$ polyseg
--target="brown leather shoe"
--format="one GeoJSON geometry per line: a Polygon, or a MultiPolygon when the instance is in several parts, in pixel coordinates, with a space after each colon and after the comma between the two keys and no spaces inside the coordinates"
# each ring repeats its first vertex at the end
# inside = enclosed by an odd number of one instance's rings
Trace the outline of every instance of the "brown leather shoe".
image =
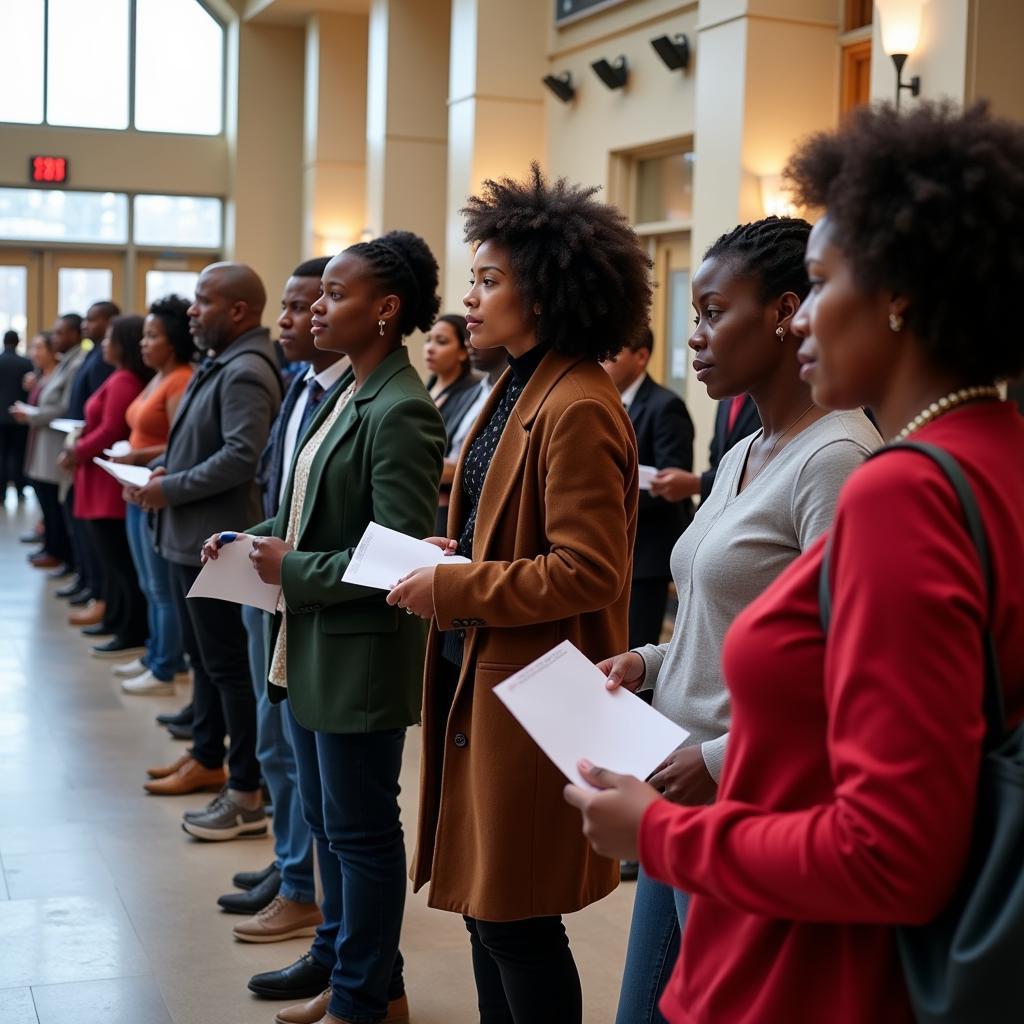
{"type": "Polygon", "coordinates": [[[233,929],[234,936],[240,941],[254,943],[269,943],[300,937],[314,936],[317,928],[324,920],[316,903],[302,903],[277,895],[265,908],[233,929]]]}
{"type": "Polygon", "coordinates": [[[32,566],[39,569],[52,569],[62,565],[61,560],[45,553],[41,553],[30,557],[29,562],[32,566]]]}
{"type": "Polygon", "coordinates": [[[68,623],[75,626],[90,626],[102,622],[106,609],[105,603],[100,600],[91,600],[84,607],[71,613],[68,617],[68,623]]]}
{"type": "Polygon", "coordinates": [[[186,753],[179,758],[171,765],[153,767],[146,770],[147,776],[151,779],[162,779],[172,775],[185,765],[186,762],[192,759],[191,753],[186,753]]]}
{"type": "MultiPolygon", "coordinates": [[[[329,988],[318,996],[304,1003],[287,1008],[279,1012],[275,1018],[276,1024],[348,1024],[342,1019],[331,1016],[327,1011],[331,995],[331,989],[329,988]]],[[[389,1002],[387,1015],[382,1024],[409,1024],[409,1009],[407,996],[403,996],[389,1002]]]]}
{"type": "Polygon", "coordinates": [[[227,783],[227,775],[223,767],[212,769],[207,768],[190,756],[174,773],[163,778],[144,783],[144,789],[154,795],[183,795],[203,791],[218,791],[227,783]]]}

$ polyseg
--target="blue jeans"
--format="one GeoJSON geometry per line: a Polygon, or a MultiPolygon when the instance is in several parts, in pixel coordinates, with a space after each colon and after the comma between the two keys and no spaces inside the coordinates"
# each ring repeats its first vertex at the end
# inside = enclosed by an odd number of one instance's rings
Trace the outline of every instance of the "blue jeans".
{"type": "Polygon", "coordinates": [[[315,900],[315,885],[313,875],[312,835],[304,819],[298,788],[298,778],[288,719],[284,704],[272,704],[267,694],[266,667],[263,610],[243,605],[242,618],[248,637],[248,654],[257,703],[257,757],[274,806],[273,823],[276,862],[282,877],[280,892],[286,899],[312,904],[315,900]]]}
{"type": "Polygon", "coordinates": [[[666,1024],[657,1005],[679,956],[682,927],[685,921],[689,899],[688,895],[651,879],[641,868],[637,882],[625,966],[616,1019],[616,1024],[666,1024]]]}
{"type": "Polygon", "coordinates": [[[325,921],[318,929],[310,952],[317,963],[332,968],[329,1014],[359,1024],[370,1024],[385,1018],[389,1002],[405,993],[399,944],[406,890],[406,858],[398,804],[399,780],[405,729],[346,734],[313,732],[300,725],[288,709],[304,812],[316,846],[316,856],[323,894],[321,909],[325,921]]]}
{"type": "Polygon", "coordinates": [[[181,627],[172,594],[168,564],[153,547],[153,539],[147,521],[147,513],[137,506],[129,503],[126,507],[126,529],[128,541],[140,588],[147,600],[149,638],[144,662],[155,677],[165,682],[172,680],[175,674],[186,670],[181,627]]]}

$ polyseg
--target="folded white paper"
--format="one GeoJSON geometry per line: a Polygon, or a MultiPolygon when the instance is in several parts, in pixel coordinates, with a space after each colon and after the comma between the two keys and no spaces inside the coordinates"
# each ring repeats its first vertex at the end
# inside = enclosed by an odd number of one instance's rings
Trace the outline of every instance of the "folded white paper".
{"type": "Polygon", "coordinates": [[[26,416],[31,419],[38,415],[39,411],[37,406],[30,405],[21,401],[17,401],[13,403],[12,408],[21,414],[26,416]]]}
{"type": "Polygon", "coordinates": [[[116,463],[94,456],[93,462],[125,486],[141,487],[148,483],[153,471],[147,467],[116,463]]]}
{"type": "Polygon", "coordinates": [[[70,433],[85,426],[85,421],[65,418],[58,418],[51,421],[49,426],[59,432],[70,433]]]}
{"type": "Polygon", "coordinates": [[[645,780],[690,733],[623,688],[608,692],[605,675],[568,640],[493,688],[495,693],[543,751],[572,783],[589,788],[577,769],[577,761],[585,758],[597,766],[645,780]]]}
{"type": "Polygon", "coordinates": [[[643,465],[638,465],[639,485],[639,489],[645,491],[649,491],[653,478],[658,474],[659,470],[655,467],[643,465]]]}
{"type": "Polygon", "coordinates": [[[225,544],[219,549],[219,557],[206,562],[187,595],[188,598],[201,597],[212,598],[255,607],[268,612],[276,611],[281,590],[280,586],[266,583],[261,580],[249,559],[253,539],[250,535],[239,533],[233,542],[225,544]]]}
{"type": "Polygon", "coordinates": [[[104,454],[110,457],[122,457],[129,454],[132,450],[130,442],[127,440],[116,441],[110,448],[104,450],[104,454]]]}
{"type": "Polygon", "coordinates": [[[469,559],[454,555],[447,555],[437,546],[371,522],[367,527],[354,552],[341,581],[378,589],[391,590],[400,579],[416,569],[436,565],[440,563],[468,563],[469,559]]]}

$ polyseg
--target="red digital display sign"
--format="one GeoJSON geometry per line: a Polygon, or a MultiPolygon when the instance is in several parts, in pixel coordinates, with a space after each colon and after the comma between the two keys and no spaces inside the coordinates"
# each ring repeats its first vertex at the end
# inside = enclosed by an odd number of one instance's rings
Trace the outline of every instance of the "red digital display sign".
{"type": "Polygon", "coordinates": [[[29,158],[29,169],[30,181],[36,183],[55,184],[67,182],[69,169],[68,160],[64,157],[37,155],[29,158]]]}

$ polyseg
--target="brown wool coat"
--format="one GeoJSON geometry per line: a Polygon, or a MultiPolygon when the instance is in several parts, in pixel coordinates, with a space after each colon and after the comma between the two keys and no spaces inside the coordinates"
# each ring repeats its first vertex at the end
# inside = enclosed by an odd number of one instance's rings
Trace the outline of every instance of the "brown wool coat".
{"type": "MultiPolygon", "coordinates": [[[[429,905],[485,920],[502,921],[574,912],[610,893],[618,883],[618,863],[595,854],[582,834],[579,812],[563,802],[564,778],[492,692],[494,686],[567,638],[595,662],[627,648],[629,593],[638,496],[637,458],[633,429],[612,383],[599,364],[549,351],[519,397],[489,467],[478,512],[472,564],[438,567],[434,579],[435,621],[432,625],[426,664],[418,841],[411,874],[417,890],[430,880],[429,905]],[[466,638],[462,672],[453,698],[438,676],[442,629],[465,628],[466,638]]],[[[451,498],[448,535],[458,537],[468,510],[459,467],[451,498]]],[[[508,375],[497,385],[463,449],[464,455],[503,391],[508,375]]]]}

